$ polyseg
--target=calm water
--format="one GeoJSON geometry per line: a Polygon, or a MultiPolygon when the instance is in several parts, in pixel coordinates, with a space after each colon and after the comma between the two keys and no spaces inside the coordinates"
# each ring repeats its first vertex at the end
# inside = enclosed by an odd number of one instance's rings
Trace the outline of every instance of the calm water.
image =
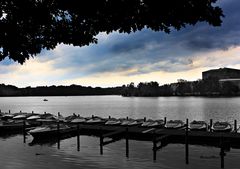
{"type": "MultiPolygon", "coordinates": [[[[99,155],[99,138],[85,136],[81,136],[80,151],[77,151],[77,137],[67,139],[60,142],[60,150],[55,142],[39,145],[31,145],[32,137],[28,136],[25,144],[22,135],[12,135],[14,136],[0,137],[0,169],[8,169],[56,168],[60,169],[67,168],[127,168],[135,169],[142,168],[154,168],[169,169],[178,168],[182,169],[189,168],[200,168],[220,168],[219,148],[190,145],[189,165],[185,165],[185,147],[181,144],[172,144],[165,147],[157,152],[157,160],[153,163],[152,156],[152,142],[134,141],[130,140],[130,147],[129,158],[125,158],[125,140],[124,140],[105,146],[103,155],[99,155]]],[[[112,116],[115,117],[124,117],[141,118],[145,117],[149,118],[158,119],[165,117],[169,119],[178,119],[185,120],[185,118],[201,120],[226,120],[232,123],[234,119],[240,120],[240,98],[213,98],[191,97],[179,97],[129,98],[117,96],[80,96],[78,97],[6,97],[0,98],[0,110],[6,112],[9,110],[12,112],[29,112],[33,111],[37,113],[49,112],[55,114],[58,112],[65,116],[75,113],[85,116],[98,115],[104,117],[112,116]],[[46,102],[42,101],[45,98],[49,100],[46,102]]],[[[225,158],[225,168],[237,169],[240,165],[239,156],[240,158],[240,150],[232,148],[225,158]]]]}

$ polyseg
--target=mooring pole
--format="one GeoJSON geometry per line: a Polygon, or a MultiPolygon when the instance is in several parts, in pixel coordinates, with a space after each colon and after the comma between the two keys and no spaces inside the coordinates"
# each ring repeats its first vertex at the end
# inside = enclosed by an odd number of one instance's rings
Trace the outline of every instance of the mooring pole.
{"type": "Polygon", "coordinates": [[[26,123],[24,119],[23,122],[23,142],[26,143],[26,123]]]}
{"type": "Polygon", "coordinates": [[[144,117],[143,121],[146,122],[146,117],[144,117]]]}
{"type": "Polygon", "coordinates": [[[186,119],[186,123],[185,136],[185,160],[186,164],[189,164],[189,142],[188,138],[189,140],[188,133],[188,119],[186,119]]]}
{"type": "Polygon", "coordinates": [[[129,158],[129,143],[128,132],[128,128],[127,126],[125,135],[126,139],[126,157],[129,158]]]}
{"type": "Polygon", "coordinates": [[[60,125],[58,120],[57,124],[57,128],[58,136],[57,135],[58,139],[58,143],[57,146],[59,150],[60,148],[60,125]]]}
{"type": "Polygon", "coordinates": [[[165,118],[164,116],[164,126],[166,124],[167,120],[166,116],[165,118]]]}
{"type": "Polygon", "coordinates": [[[11,113],[10,109],[9,111],[9,115],[11,113]]]}
{"type": "Polygon", "coordinates": [[[225,154],[224,149],[224,144],[223,137],[221,137],[220,144],[220,151],[221,165],[221,169],[224,169],[224,158],[225,154]]]}
{"type": "Polygon", "coordinates": [[[157,147],[156,138],[156,134],[154,130],[153,132],[153,160],[155,163],[156,159],[157,147]]]}
{"type": "Polygon", "coordinates": [[[77,151],[80,151],[80,127],[78,123],[77,128],[77,151]]]}
{"type": "Polygon", "coordinates": [[[102,129],[100,127],[100,153],[102,156],[103,152],[103,141],[104,137],[103,139],[102,129]]]}
{"type": "Polygon", "coordinates": [[[32,114],[34,114],[34,111],[32,111],[32,114]]]}
{"type": "Polygon", "coordinates": [[[237,130],[237,120],[234,120],[234,132],[237,132],[238,128],[237,130]]]}
{"type": "Polygon", "coordinates": [[[210,132],[212,132],[212,129],[213,121],[214,120],[210,119],[210,126],[209,126],[210,128],[210,132]]]}

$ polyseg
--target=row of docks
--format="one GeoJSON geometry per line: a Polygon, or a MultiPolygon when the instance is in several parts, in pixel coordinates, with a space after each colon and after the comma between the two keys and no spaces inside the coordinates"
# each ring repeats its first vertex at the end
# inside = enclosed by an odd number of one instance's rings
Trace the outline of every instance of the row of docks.
{"type": "Polygon", "coordinates": [[[238,129],[237,120],[234,120],[233,124],[226,122],[214,122],[211,118],[209,123],[201,121],[192,121],[190,124],[188,119],[184,122],[180,120],[168,120],[166,118],[159,120],[150,120],[145,118],[141,119],[131,119],[127,117],[118,119],[110,117],[106,118],[96,117],[98,116],[84,117],[74,114],[70,116],[63,118],[59,112],[57,116],[48,113],[40,114],[19,112],[15,114],[8,113],[4,113],[0,111],[1,115],[0,130],[0,135],[13,132],[14,133],[18,131],[23,133],[23,139],[26,143],[26,135],[31,134],[34,138],[31,144],[35,144],[56,140],[59,149],[60,147],[60,140],[72,137],[77,137],[77,149],[80,150],[80,136],[85,135],[99,137],[100,154],[103,154],[103,148],[105,145],[112,144],[117,141],[124,139],[126,140],[126,157],[129,158],[129,140],[151,141],[153,145],[152,149],[153,153],[153,160],[156,161],[157,152],[169,144],[185,144],[185,163],[189,165],[189,145],[203,145],[212,146],[220,148],[221,168],[224,168],[224,157],[231,148],[240,148],[240,133],[238,133],[238,129]],[[12,118],[6,119],[4,118],[6,114],[13,115],[12,118]],[[194,129],[192,124],[196,124],[194,129]],[[150,125],[146,125],[148,121],[150,125]],[[23,118],[16,118],[17,116],[23,118]],[[22,116],[26,115],[25,118],[22,116]]]}

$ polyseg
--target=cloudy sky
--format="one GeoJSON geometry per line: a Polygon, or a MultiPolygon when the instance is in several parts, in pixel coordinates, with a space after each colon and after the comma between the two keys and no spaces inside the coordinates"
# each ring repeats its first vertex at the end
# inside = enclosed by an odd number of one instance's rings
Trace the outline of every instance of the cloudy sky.
{"type": "Polygon", "coordinates": [[[240,0],[220,0],[219,5],[224,11],[225,18],[223,18],[223,23],[221,27],[212,27],[205,23],[199,23],[193,27],[188,26],[180,31],[172,31],[169,35],[162,32],[155,32],[146,29],[132,34],[120,34],[116,32],[109,34],[102,33],[97,36],[98,40],[98,44],[82,47],[76,47],[65,45],[59,45],[55,50],[49,51],[44,51],[33,59],[31,59],[22,65],[15,63],[6,59],[0,63],[0,83],[11,84],[19,87],[47,85],[66,85],[77,84],[87,86],[99,86],[103,87],[110,86],[116,86],[133,82],[136,84],[142,82],[156,81],[162,84],[175,82],[180,78],[188,80],[196,80],[201,78],[201,72],[209,69],[223,67],[240,68],[240,0]]]}

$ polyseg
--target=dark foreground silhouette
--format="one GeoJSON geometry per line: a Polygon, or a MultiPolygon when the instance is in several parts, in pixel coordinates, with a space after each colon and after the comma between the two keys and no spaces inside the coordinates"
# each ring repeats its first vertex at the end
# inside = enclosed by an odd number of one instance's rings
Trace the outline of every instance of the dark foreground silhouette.
{"type": "Polygon", "coordinates": [[[173,1],[165,0],[160,1],[154,0],[77,0],[70,1],[62,0],[0,0],[0,61],[7,57],[21,63],[33,56],[40,53],[42,49],[52,50],[59,44],[70,44],[74,46],[82,46],[97,42],[96,36],[101,32],[109,33],[115,31],[128,33],[147,28],[156,31],[161,31],[169,33],[172,28],[178,30],[188,25],[194,25],[198,22],[206,22],[214,26],[221,26],[222,9],[215,5],[216,0],[177,0],[173,1]]]}

